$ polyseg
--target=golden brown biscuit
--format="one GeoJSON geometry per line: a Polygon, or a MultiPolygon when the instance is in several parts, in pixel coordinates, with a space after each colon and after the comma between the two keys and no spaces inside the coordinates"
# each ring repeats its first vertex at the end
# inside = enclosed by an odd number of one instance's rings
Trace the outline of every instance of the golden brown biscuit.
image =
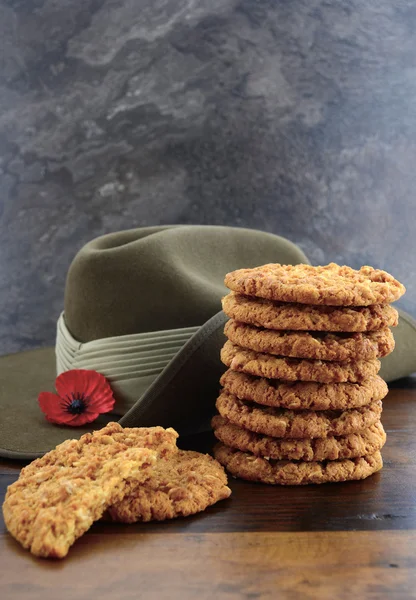
{"type": "Polygon", "coordinates": [[[233,370],[271,379],[281,379],[291,381],[316,381],[324,383],[360,382],[377,374],[380,368],[380,361],[376,359],[365,361],[359,360],[351,362],[341,362],[279,357],[242,348],[227,340],[221,351],[221,360],[225,365],[233,370]]]}
{"type": "Polygon", "coordinates": [[[318,306],[276,302],[261,298],[254,298],[232,292],[222,299],[222,307],[226,315],[238,321],[260,327],[277,330],[315,331],[336,332],[355,332],[372,331],[384,328],[398,326],[398,311],[389,305],[374,305],[366,307],[348,307],[318,306]]]}
{"type": "Polygon", "coordinates": [[[221,465],[210,456],[191,451],[179,451],[164,459],[158,460],[152,475],[144,485],[139,486],[122,500],[110,507],[108,513],[113,520],[129,523],[140,521],[145,522],[153,520],[162,520],[188,516],[204,510],[209,506],[221,500],[229,497],[231,491],[227,486],[227,477],[221,465]]]}
{"type": "Polygon", "coordinates": [[[387,272],[363,265],[359,270],[355,270],[348,266],[342,266],[332,263],[324,266],[267,264],[260,267],[241,269],[228,273],[225,278],[225,285],[232,290],[242,294],[278,301],[317,305],[346,306],[366,306],[393,302],[401,297],[405,292],[405,287],[387,272]]]}
{"type": "MultiPolygon", "coordinates": [[[[110,422],[103,428],[90,433],[84,434],[77,442],[78,452],[82,453],[86,451],[91,444],[95,447],[99,444],[111,444],[115,442],[122,444],[126,449],[130,447],[133,448],[142,447],[155,450],[158,456],[164,457],[172,453],[177,451],[176,441],[178,437],[178,433],[173,428],[151,427],[123,428],[118,422],[110,422]]],[[[62,444],[43,456],[33,461],[23,469],[22,474],[27,475],[32,472],[36,472],[41,468],[55,464],[59,455],[64,449],[62,444]]],[[[67,440],[67,442],[73,442],[77,440],[67,440]]]]}
{"type": "Polygon", "coordinates": [[[259,434],[239,427],[217,414],[212,420],[212,425],[216,438],[229,447],[274,460],[299,460],[308,462],[313,461],[335,460],[360,457],[375,453],[384,446],[386,439],[386,434],[380,421],[360,432],[350,434],[345,436],[307,439],[283,439],[259,434]]]}
{"type": "Polygon", "coordinates": [[[365,479],[382,468],[383,464],[381,455],[379,451],[363,457],[333,461],[317,462],[305,462],[279,461],[269,460],[236,450],[219,443],[214,447],[214,454],[216,458],[233,476],[252,481],[278,485],[297,485],[316,484],[365,479]]]}
{"type": "Polygon", "coordinates": [[[303,409],[316,410],[344,410],[361,407],[382,399],[388,394],[388,387],[384,380],[377,375],[371,377],[359,383],[335,383],[301,382],[297,381],[291,382],[262,378],[234,371],[229,369],[222,376],[220,380],[221,385],[229,392],[244,400],[248,400],[259,404],[295,410],[303,409]]]}
{"type": "Polygon", "coordinates": [[[388,355],[394,348],[394,339],[389,327],[372,332],[356,333],[335,333],[292,331],[279,331],[256,327],[230,319],[225,325],[224,332],[231,342],[244,348],[264,353],[288,357],[315,359],[330,361],[340,361],[371,360],[388,355]]]}
{"type": "Polygon", "coordinates": [[[301,439],[306,438],[321,438],[329,436],[343,436],[366,429],[380,420],[382,409],[381,400],[368,406],[344,411],[312,411],[306,410],[294,411],[269,407],[265,407],[241,400],[223,390],[216,402],[216,406],[220,415],[239,427],[273,437],[301,439]]]}
{"type": "MultiPolygon", "coordinates": [[[[15,539],[37,556],[62,558],[66,555],[70,547],[96,520],[100,519],[107,507],[123,498],[133,484],[137,486],[149,478],[157,457],[156,452],[146,448],[135,447],[133,443],[125,443],[119,424],[111,423],[107,427],[92,434],[86,434],[78,440],[67,440],[46,455],[22,470],[18,481],[9,486],[3,506],[3,513],[6,526],[15,539]],[[113,437],[112,432],[118,432],[117,440],[113,437]]],[[[132,440],[134,430],[129,430],[129,440],[132,440]]]]}

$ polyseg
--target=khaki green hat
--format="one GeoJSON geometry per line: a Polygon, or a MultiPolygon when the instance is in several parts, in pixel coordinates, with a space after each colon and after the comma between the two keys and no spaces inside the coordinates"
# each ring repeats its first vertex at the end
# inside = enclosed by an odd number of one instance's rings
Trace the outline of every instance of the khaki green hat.
{"type": "MultiPolygon", "coordinates": [[[[307,263],[308,259],[298,247],[282,237],[250,229],[210,226],[168,226],[135,229],[103,236],[87,244],[76,256],[69,270],[66,283],[64,309],[58,320],[56,347],[0,357],[0,457],[31,459],[40,456],[68,438],[79,437],[86,432],[100,428],[110,420],[116,420],[125,426],[172,426],[183,435],[208,429],[219,387],[219,378],[224,369],[219,359],[219,351],[225,340],[223,329],[227,318],[221,310],[221,298],[228,292],[223,283],[225,273],[239,268],[252,267],[271,262],[287,264],[307,263]],[[37,402],[39,392],[53,391],[56,375],[73,369],[87,369],[99,372],[109,381],[116,401],[113,410],[87,425],[78,427],[56,425],[47,421],[37,402]]],[[[393,355],[383,359],[383,376],[390,380],[409,374],[416,368],[413,349],[416,342],[416,326],[411,318],[402,312],[399,327],[395,329],[396,349],[393,355]]]]}

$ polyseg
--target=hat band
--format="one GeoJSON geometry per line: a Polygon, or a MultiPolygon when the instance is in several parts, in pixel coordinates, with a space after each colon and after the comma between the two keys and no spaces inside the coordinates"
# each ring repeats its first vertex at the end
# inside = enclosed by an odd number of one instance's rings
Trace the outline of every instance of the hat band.
{"type": "Polygon", "coordinates": [[[56,354],[57,374],[74,369],[83,369],[94,370],[105,376],[111,384],[116,400],[113,413],[120,416],[126,413],[137,401],[170,362],[177,353],[199,328],[198,326],[192,327],[126,335],[104,338],[82,343],[75,339],[67,328],[63,312],[57,321],[56,354]]]}

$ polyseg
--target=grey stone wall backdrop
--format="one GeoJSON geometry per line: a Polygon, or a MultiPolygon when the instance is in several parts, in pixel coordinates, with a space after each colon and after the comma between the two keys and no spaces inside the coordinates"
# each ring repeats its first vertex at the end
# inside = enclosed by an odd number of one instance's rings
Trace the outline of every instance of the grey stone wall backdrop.
{"type": "Polygon", "coordinates": [[[416,314],[415,258],[416,254],[416,3],[411,0],[279,0],[0,0],[0,354],[54,343],[56,319],[62,307],[66,269],[77,250],[91,238],[113,230],[160,223],[208,223],[247,226],[279,233],[300,244],[314,263],[341,262],[357,267],[367,263],[390,271],[407,285],[408,293],[399,304],[416,314]]]}

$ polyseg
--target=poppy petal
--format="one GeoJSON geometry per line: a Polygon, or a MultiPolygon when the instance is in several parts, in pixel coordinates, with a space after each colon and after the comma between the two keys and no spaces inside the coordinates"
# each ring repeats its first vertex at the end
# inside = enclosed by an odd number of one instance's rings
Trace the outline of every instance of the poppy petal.
{"type": "Polygon", "coordinates": [[[42,411],[45,415],[48,421],[61,424],[66,422],[72,415],[66,412],[62,404],[62,399],[58,395],[48,392],[43,392],[39,394],[38,401],[40,407],[42,411]]]}
{"type": "Polygon", "coordinates": [[[94,421],[99,417],[99,413],[86,411],[80,414],[72,415],[68,413],[68,418],[65,422],[66,425],[75,426],[81,426],[94,421]]]}
{"type": "Polygon", "coordinates": [[[100,389],[100,391],[97,390],[94,395],[90,396],[88,404],[88,411],[98,411],[99,413],[103,413],[111,411],[114,407],[115,401],[112,391],[109,385],[107,383],[108,389],[100,389]]]}
{"type": "Polygon", "coordinates": [[[103,387],[111,389],[108,383],[106,378],[101,374],[95,371],[91,370],[84,370],[83,374],[79,375],[84,379],[85,392],[86,396],[91,398],[95,396],[103,387]]]}
{"type": "Polygon", "coordinates": [[[58,395],[64,398],[73,392],[77,392],[84,395],[90,395],[92,384],[95,379],[95,375],[103,376],[93,371],[81,369],[73,369],[62,373],[56,378],[55,385],[58,395]]]}

